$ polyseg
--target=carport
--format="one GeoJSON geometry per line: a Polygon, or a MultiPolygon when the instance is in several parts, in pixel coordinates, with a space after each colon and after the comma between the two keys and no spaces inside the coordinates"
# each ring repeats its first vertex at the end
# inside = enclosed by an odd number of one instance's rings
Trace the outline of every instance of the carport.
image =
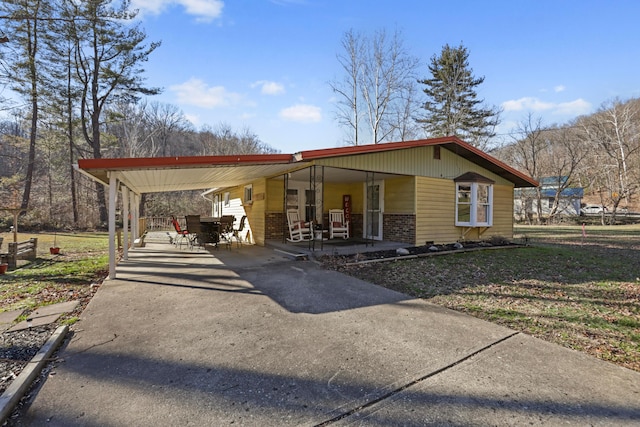
{"type": "Polygon", "coordinates": [[[122,202],[124,260],[128,260],[128,251],[130,236],[139,236],[138,223],[139,215],[138,208],[141,195],[147,193],[208,189],[212,187],[231,187],[243,184],[257,178],[284,174],[291,170],[306,166],[305,162],[295,162],[294,156],[287,154],[264,154],[260,155],[204,156],[148,158],[130,158],[84,159],[78,161],[75,169],[108,187],[108,219],[109,241],[109,277],[113,280],[116,276],[116,247],[115,243],[117,194],[121,192],[122,202]]]}

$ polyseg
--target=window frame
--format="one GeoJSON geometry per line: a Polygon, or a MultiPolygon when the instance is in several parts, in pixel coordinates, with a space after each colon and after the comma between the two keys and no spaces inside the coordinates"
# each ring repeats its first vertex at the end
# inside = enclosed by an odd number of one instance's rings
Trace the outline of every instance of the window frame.
{"type": "Polygon", "coordinates": [[[493,184],[485,182],[477,182],[462,181],[456,182],[455,193],[456,200],[455,211],[455,226],[480,227],[489,227],[493,225],[493,184]],[[468,206],[469,214],[469,221],[460,221],[460,206],[468,206]],[[486,188],[486,202],[479,199],[479,188],[486,188]],[[478,221],[480,209],[483,205],[487,221],[478,221]],[[461,201],[460,195],[462,190],[469,193],[469,201],[461,201]]]}
{"type": "Polygon", "coordinates": [[[253,184],[249,184],[244,186],[243,197],[243,202],[245,205],[249,205],[253,203],[253,184]]]}

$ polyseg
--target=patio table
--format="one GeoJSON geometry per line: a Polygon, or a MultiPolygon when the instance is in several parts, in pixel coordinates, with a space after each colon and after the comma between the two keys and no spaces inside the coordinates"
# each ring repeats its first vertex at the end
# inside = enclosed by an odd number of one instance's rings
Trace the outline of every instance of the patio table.
{"type": "Polygon", "coordinates": [[[220,218],[216,217],[201,217],[200,220],[202,234],[204,243],[213,243],[217,245],[220,242],[221,226],[220,218]]]}

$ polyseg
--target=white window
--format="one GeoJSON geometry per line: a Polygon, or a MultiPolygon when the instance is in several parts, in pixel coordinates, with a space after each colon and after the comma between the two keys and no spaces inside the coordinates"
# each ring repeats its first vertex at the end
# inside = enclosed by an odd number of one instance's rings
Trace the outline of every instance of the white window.
{"type": "Polygon", "coordinates": [[[214,217],[218,217],[221,216],[220,211],[221,213],[220,200],[220,196],[219,194],[215,194],[213,200],[213,215],[214,217]]]}
{"type": "Polygon", "coordinates": [[[475,182],[456,182],[456,226],[468,226],[473,227],[488,226],[492,226],[492,195],[493,185],[487,183],[475,182]]]}
{"type": "Polygon", "coordinates": [[[253,191],[251,183],[250,185],[246,185],[244,188],[244,203],[247,204],[251,204],[253,201],[253,191]]]}
{"type": "Polygon", "coordinates": [[[225,192],[223,195],[223,197],[224,203],[223,201],[224,207],[229,207],[230,205],[230,194],[229,192],[225,192]]]}

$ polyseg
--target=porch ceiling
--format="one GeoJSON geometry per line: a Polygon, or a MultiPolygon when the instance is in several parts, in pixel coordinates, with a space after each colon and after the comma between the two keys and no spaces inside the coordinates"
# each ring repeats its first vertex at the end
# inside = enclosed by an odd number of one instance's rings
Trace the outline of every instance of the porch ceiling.
{"type": "MultiPolygon", "coordinates": [[[[109,181],[109,176],[111,172],[117,173],[118,179],[134,192],[139,194],[188,190],[204,190],[212,188],[218,188],[229,187],[246,184],[256,179],[284,174],[293,168],[288,159],[286,163],[249,164],[243,163],[239,164],[181,165],[174,165],[170,167],[163,165],[154,165],[129,169],[120,167],[112,168],[107,164],[96,167],[80,166],[79,170],[106,185],[109,181]]],[[[302,165],[297,163],[297,167],[302,165]]]]}

